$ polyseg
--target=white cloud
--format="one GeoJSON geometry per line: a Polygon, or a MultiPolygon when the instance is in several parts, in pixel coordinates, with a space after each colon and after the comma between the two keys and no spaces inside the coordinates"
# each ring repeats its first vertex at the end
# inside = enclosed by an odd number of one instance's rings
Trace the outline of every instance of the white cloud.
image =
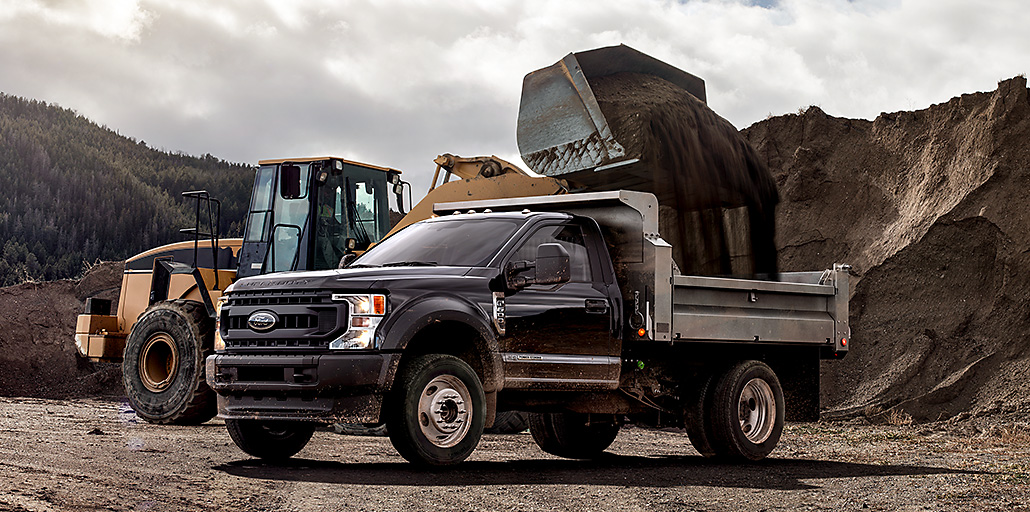
{"type": "Polygon", "coordinates": [[[739,127],[813,104],[836,116],[872,118],[882,111],[918,109],[965,92],[992,89],[997,81],[1025,72],[1030,12],[1020,0],[978,3],[956,0],[830,0],[734,1],[584,0],[580,1],[508,0],[450,3],[409,0],[244,1],[0,0],[0,91],[55,102],[158,147],[251,162],[262,158],[329,153],[404,169],[418,191],[426,188],[438,153],[516,155],[515,124],[523,76],[574,51],[624,43],[706,79],[710,106],[739,127]]]}
{"type": "Polygon", "coordinates": [[[60,36],[68,29],[83,28],[103,37],[127,41],[137,41],[152,19],[152,15],[140,7],[138,0],[76,0],[58,1],[32,0],[0,0],[0,22],[15,23],[25,20],[41,22],[39,27],[43,33],[53,36],[60,36]]]}

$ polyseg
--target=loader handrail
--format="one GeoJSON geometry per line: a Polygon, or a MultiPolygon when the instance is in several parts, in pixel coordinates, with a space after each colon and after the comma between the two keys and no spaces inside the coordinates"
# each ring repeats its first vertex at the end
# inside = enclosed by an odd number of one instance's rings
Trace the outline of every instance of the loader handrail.
{"type": "Polygon", "coordinates": [[[214,272],[214,284],[213,289],[219,289],[218,262],[218,251],[220,235],[220,200],[212,198],[206,190],[182,192],[182,197],[196,198],[195,218],[194,227],[180,229],[181,233],[194,235],[194,241],[193,268],[197,268],[200,237],[208,237],[212,242],[211,246],[212,254],[212,264],[214,272]],[[200,230],[201,220],[201,202],[207,204],[207,218],[208,224],[206,233],[200,230]],[[214,206],[214,215],[212,215],[212,202],[214,206]]]}

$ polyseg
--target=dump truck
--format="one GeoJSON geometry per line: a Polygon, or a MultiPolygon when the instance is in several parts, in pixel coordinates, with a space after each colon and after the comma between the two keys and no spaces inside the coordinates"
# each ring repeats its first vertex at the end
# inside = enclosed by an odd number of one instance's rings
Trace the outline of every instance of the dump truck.
{"type": "Polygon", "coordinates": [[[550,195],[433,203],[434,217],[414,223],[391,235],[340,270],[292,272],[240,279],[218,301],[215,352],[206,359],[207,384],[217,392],[218,413],[236,445],[251,456],[275,460],[291,457],[304,447],[319,423],[385,424],[393,446],[410,462],[432,466],[456,464],[469,456],[499,411],[528,410],[531,435],[543,451],[567,458],[593,458],[606,450],[626,422],[653,427],[683,427],[701,454],[759,461],[776,448],[785,420],[813,420],[819,417],[819,360],[844,357],[849,347],[847,266],[818,271],[782,273],[776,268],[772,218],[778,198],[771,176],[733,127],[705,107],[703,80],[621,45],[571,54],[552,66],[526,75],[519,115],[518,142],[523,159],[537,173],[561,182],[564,190],[550,195]]]}

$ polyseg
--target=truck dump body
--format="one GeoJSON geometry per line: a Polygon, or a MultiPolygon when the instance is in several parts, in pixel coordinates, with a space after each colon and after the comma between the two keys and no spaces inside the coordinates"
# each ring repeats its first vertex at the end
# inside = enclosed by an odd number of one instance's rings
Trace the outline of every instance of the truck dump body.
{"type": "Polygon", "coordinates": [[[834,339],[847,336],[847,286],[846,271],[783,273],[784,278],[796,280],[779,282],[677,275],[673,277],[673,339],[679,341],[711,341],[718,342],[751,341],[757,343],[815,344],[835,347],[834,339]]]}

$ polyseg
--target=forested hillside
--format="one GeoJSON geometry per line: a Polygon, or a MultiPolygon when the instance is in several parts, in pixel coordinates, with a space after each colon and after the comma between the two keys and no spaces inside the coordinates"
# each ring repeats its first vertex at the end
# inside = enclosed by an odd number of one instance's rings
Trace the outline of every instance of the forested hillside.
{"type": "Polygon", "coordinates": [[[248,165],[227,163],[210,155],[195,157],[150,149],[145,142],[119,135],[67,109],[0,93],[0,274],[0,287],[32,279],[58,279],[78,275],[85,264],[100,260],[119,260],[159,245],[185,239],[178,230],[194,223],[193,201],[180,197],[182,191],[204,189],[222,201],[222,234],[238,236],[248,203],[253,173],[248,165]]]}

